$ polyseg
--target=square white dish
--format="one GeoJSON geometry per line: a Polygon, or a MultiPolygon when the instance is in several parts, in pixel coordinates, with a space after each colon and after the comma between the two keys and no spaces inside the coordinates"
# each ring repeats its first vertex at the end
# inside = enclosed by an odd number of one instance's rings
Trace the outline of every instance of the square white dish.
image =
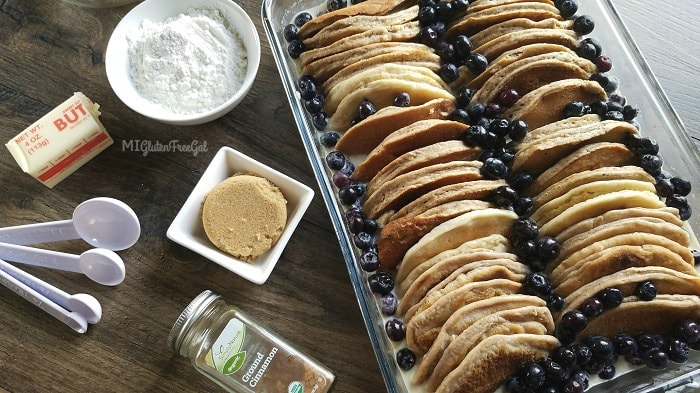
{"type": "Polygon", "coordinates": [[[229,147],[224,146],[218,151],[169,227],[167,231],[167,238],[203,256],[246,279],[260,285],[265,283],[278,261],[286,245],[314,196],[314,191],[305,185],[229,147]],[[279,188],[287,200],[287,223],[285,229],[277,242],[272,248],[260,256],[252,263],[245,262],[221,251],[212,244],[205,233],[200,214],[201,205],[204,198],[209,191],[228,177],[239,172],[253,173],[268,179],[279,188]]]}

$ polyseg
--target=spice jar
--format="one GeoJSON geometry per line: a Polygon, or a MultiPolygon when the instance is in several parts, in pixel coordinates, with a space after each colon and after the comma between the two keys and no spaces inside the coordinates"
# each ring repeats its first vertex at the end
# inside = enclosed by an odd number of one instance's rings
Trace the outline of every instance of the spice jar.
{"type": "Polygon", "coordinates": [[[197,370],[230,392],[247,393],[322,393],[330,391],[335,381],[335,376],[326,368],[310,357],[293,348],[278,336],[262,327],[245,314],[228,304],[218,295],[206,289],[191,302],[176,321],[168,338],[168,344],[177,353],[190,359],[197,370]]]}

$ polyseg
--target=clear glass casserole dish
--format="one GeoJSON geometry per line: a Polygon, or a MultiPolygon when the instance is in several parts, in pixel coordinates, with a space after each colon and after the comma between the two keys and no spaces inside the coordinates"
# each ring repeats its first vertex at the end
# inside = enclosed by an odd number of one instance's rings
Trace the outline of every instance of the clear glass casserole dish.
{"type": "MultiPolygon", "coordinates": [[[[331,179],[333,172],[326,166],[324,158],[330,150],[322,145],[319,140],[321,133],[315,130],[310,116],[304,109],[295,85],[300,75],[296,62],[287,54],[287,44],[283,36],[283,29],[300,12],[318,8],[319,0],[263,0],[261,14],[264,27],[299,131],[330,214],[367,329],[389,392],[423,392],[410,384],[410,375],[397,367],[394,355],[400,346],[388,339],[384,331],[385,316],[381,313],[377,295],[372,293],[367,283],[367,274],[359,268],[358,260],[359,256],[344,218],[344,207],[340,202],[331,179]]],[[[664,169],[673,175],[690,180],[695,191],[700,187],[700,155],[633,40],[633,35],[628,31],[611,0],[589,0],[579,2],[579,14],[591,15],[596,22],[595,31],[589,35],[600,42],[606,55],[612,59],[615,68],[609,73],[619,79],[621,93],[641,111],[638,120],[642,135],[657,140],[664,160],[664,169]]],[[[628,393],[676,392],[680,393],[700,391],[700,353],[691,350],[691,357],[686,364],[673,364],[663,371],[654,371],[647,368],[632,370],[604,383],[598,379],[591,380],[596,385],[587,391],[596,393],[611,392],[628,393]]],[[[700,230],[700,212],[696,212],[686,223],[694,234],[700,230]]],[[[687,196],[690,206],[699,207],[700,198],[696,191],[687,196]]]]}

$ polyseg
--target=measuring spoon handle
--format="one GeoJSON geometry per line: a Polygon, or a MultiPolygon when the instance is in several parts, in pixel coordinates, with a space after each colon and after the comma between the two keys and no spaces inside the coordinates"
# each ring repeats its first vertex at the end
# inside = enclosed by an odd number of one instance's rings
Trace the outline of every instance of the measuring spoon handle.
{"type": "Polygon", "coordinates": [[[74,226],[73,220],[63,220],[59,221],[22,225],[0,228],[0,242],[21,245],[25,245],[77,239],[81,238],[74,226]]]}
{"type": "Polygon", "coordinates": [[[53,302],[9,274],[3,270],[0,270],[0,283],[12,291],[70,327],[78,333],[85,333],[87,330],[87,322],[84,317],[74,312],[69,311],[53,302]]]}
{"type": "Polygon", "coordinates": [[[70,297],[68,293],[12,265],[0,259],[0,270],[7,273],[39,293],[43,296],[64,308],[69,309],[68,301],[70,297]]]}
{"type": "Polygon", "coordinates": [[[0,259],[4,259],[15,262],[37,266],[50,268],[67,271],[83,273],[82,272],[79,262],[79,256],[72,254],[42,249],[35,248],[19,245],[0,243],[0,259]]]}

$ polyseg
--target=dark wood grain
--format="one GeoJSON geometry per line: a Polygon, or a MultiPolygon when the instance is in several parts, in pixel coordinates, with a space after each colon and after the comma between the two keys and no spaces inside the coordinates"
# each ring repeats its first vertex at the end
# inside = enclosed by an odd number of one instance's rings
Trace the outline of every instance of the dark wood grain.
{"type": "MultiPolygon", "coordinates": [[[[175,319],[190,300],[205,288],[217,292],[332,369],[338,377],[337,392],[381,392],[385,389],[327,212],[294,123],[259,19],[260,1],[239,0],[258,27],[262,45],[261,69],[251,92],[233,112],[220,119],[201,126],[178,127],[155,122],[133,112],[117,99],[105,77],[104,53],[111,32],[130,7],[91,9],[70,6],[56,0],[1,0],[0,5],[0,139],[4,143],[78,90],[102,106],[102,120],[116,143],[51,191],[21,171],[6,149],[0,152],[1,226],[67,219],[76,205],[91,197],[108,196],[120,199],[130,205],[141,218],[143,234],[137,245],[120,253],[127,265],[127,280],[115,287],[104,287],[76,274],[29,267],[28,271],[69,292],[93,293],[103,304],[104,318],[84,335],[77,334],[5,288],[0,287],[0,392],[210,392],[220,390],[166,347],[166,337],[175,319]],[[165,231],[219,147],[230,146],[313,187],[317,194],[267,283],[259,287],[165,238],[165,231]],[[154,141],[206,142],[209,150],[196,156],[178,153],[142,153],[123,148],[123,141],[144,140],[154,141]]],[[[647,1],[618,1],[631,28],[646,30],[638,42],[692,136],[700,136],[697,42],[699,12],[693,1],[673,2],[684,8],[679,14],[659,0],[647,1]],[[659,23],[658,7],[677,23],[659,23]]],[[[79,253],[88,248],[80,240],[52,244],[50,248],[79,253]]]]}

